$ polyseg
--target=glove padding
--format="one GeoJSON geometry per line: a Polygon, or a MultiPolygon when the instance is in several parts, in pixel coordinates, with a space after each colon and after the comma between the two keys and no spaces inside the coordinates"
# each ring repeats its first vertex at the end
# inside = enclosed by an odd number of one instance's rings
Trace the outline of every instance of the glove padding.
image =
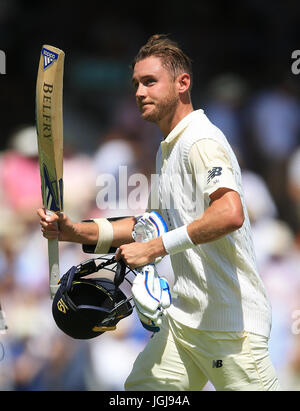
{"type": "Polygon", "coordinates": [[[166,279],[160,277],[158,274],[154,264],[149,264],[141,268],[136,269],[137,273],[132,285],[132,294],[138,314],[143,326],[147,329],[154,332],[159,331],[159,326],[161,322],[161,317],[164,313],[164,309],[169,307],[171,303],[171,296],[168,283],[166,279]]]}
{"type": "MultiPolygon", "coordinates": [[[[146,242],[158,237],[168,231],[168,228],[164,220],[157,211],[154,211],[144,213],[138,220],[134,227],[132,234],[133,239],[137,242],[146,242]]],[[[163,257],[159,257],[153,262],[158,263],[163,257]]]]}
{"type": "Polygon", "coordinates": [[[155,313],[153,314],[148,311],[141,306],[135,301],[135,307],[141,323],[145,329],[152,332],[156,332],[160,331],[161,318],[163,314],[162,310],[158,309],[157,309],[155,313]]]}
{"type": "Polygon", "coordinates": [[[165,221],[159,213],[154,211],[144,213],[138,220],[134,227],[132,235],[133,239],[137,242],[146,242],[150,240],[158,237],[168,231],[168,228],[165,221]]]}

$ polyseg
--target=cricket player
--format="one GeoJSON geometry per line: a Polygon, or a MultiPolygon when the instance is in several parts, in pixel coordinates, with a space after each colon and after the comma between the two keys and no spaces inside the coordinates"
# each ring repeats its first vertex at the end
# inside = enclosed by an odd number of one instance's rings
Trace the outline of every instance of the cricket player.
{"type": "MultiPolygon", "coordinates": [[[[202,110],[194,110],[191,99],[192,73],[191,61],[177,44],[164,35],[153,35],[139,51],[133,62],[132,82],[134,86],[137,105],[144,120],[155,123],[161,130],[163,137],[156,159],[157,186],[152,188],[147,211],[153,210],[152,202],[157,204],[156,210],[166,224],[167,229],[147,241],[139,242],[133,241],[132,233],[138,221],[134,216],[117,221],[96,218],[92,223],[84,222],[74,223],[64,214],[46,216],[43,209],[38,210],[43,234],[46,238],[56,238],[60,240],[95,245],[95,253],[106,253],[111,246],[117,247],[116,259],[122,258],[131,268],[147,266],[158,258],[170,255],[174,276],[171,305],[164,310],[158,329],[137,358],[125,384],[125,389],[135,391],[152,390],[157,391],[202,390],[209,380],[217,390],[250,390],[257,391],[280,390],[279,383],[268,352],[268,342],[271,325],[271,309],[263,283],[257,270],[249,220],[243,197],[240,169],[236,157],[223,133],[213,125],[202,110]]],[[[143,286],[138,284],[134,294],[139,301],[139,287],[143,286]]],[[[147,307],[143,313],[147,317],[147,307]]]]}

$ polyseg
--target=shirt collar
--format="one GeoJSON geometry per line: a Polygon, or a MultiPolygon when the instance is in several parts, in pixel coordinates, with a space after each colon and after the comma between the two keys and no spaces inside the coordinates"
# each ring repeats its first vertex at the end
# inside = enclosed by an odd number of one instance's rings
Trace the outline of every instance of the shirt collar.
{"type": "Polygon", "coordinates": [[[161,143],[161,146],[173,146],[183,131],[197,115],[204,113],[202,109],[197,110],[193,111],[184,117],[173,129],[168,135],[161,143]]]}

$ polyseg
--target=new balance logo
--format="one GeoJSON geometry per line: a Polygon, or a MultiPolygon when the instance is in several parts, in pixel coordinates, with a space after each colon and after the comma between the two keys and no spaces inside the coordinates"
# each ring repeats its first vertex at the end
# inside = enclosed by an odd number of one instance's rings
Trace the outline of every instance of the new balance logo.
{"type": "Polygon", "coordinates": [[[49,50],[45,48],[42,49],[43,61],[43,65],[45,71],[54,61],[58,59],[58,54],[49,50]]]}
{"type": "Polygon", "coordinates": [[[223,365],[222,360],[213,360],[212,363],[212,368],[221,368],[223,365]]]}
{"type": "Polygon", "coordinates": [[[208,171],[208,175],[207,182],[208,184],[214,177],[219,176],[221,175],[222,171],[222,167],[213,167],[212,169],[208,171]]]}

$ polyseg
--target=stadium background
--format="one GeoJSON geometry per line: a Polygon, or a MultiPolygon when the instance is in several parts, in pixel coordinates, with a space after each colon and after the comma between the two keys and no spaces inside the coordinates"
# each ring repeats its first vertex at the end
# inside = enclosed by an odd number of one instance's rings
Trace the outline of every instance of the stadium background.
{"type": "MultiPolygon", "coordinates": [[[[292,72],[292,51],[300,49],[300,7],[298,1],[192,1],[110,2],[87,1],[83,3],[51,1],[47,3],[34,1],[0,0],[0,49],[6,53],[6,75],[0,75],[0,116],[1,120],[0,163],[0,295],[9,328],[7,335],[0,335],[0,390],[122,390],[124,381],[134,359],[149,337],[134,316],[120,323],[119,330],[89,341],[73,341],[56,329],[51,316],[48,288],[47,245],[41,236],[35,209],[40,206],[40,185],[34,126],[35,83],[41,45],[49,43],[62,49],[66,52],[64,81],[65,197],[65,210],[74,220],[110,214],[126,215],[134,210],[99,210],[96,201],[98,191],[97,178],[101,173],[111,173],[118,177],[118,165],[127,165],[129,174],[141,173],[149,177],[154,171],[154,158],[161,137],[156,127],[139,120],[130,83],[130,62],[139,48],[153,33],[169,33],[184,49],[194,62],[194,85],[192,95],[195,108],[203,108],[213,121],[222,129],[237,153],[242,168],[246,199],[251,219],[260,272],[265,283],[273,306],[273,325],[270,343],[270,352],[284,390],[299,390],[300,386],[300,159],[300,76],[292,72]]],[[[61,244],[61,272],[88,257],[79,246],[61,244]]],[[[169,271],[167,261],[161,269],[169,271]]]]}

